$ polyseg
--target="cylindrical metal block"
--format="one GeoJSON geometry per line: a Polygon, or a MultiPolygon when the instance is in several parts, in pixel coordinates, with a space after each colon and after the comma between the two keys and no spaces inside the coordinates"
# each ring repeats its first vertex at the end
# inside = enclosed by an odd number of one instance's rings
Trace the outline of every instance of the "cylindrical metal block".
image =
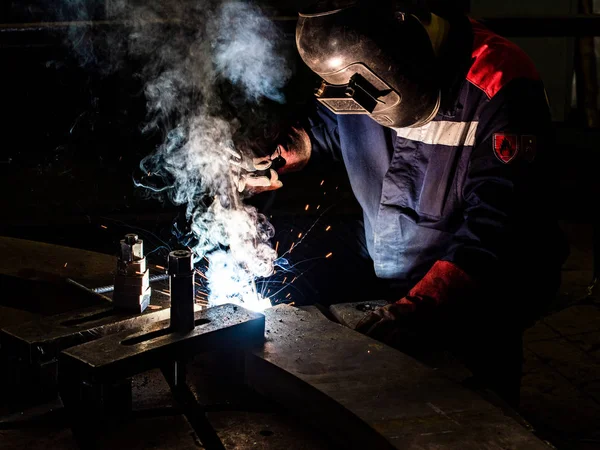
{"type": "Polygon", "coordinates": [[[185,250],[177,250],[169,253],[169,263],[168,268],[170,284],[171,307],[170,314],[170,326],[172,330],[184,332],[192,330],[195,326],[194,321],[194,271],[192,257],[192,252],[185,250]]]}

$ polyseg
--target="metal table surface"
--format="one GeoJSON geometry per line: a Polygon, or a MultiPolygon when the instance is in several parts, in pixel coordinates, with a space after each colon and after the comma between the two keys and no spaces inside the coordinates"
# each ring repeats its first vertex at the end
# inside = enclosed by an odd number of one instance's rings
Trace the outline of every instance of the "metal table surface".
{"type": "MultiPolygon", "coordinates": [[[[535,437],[532,432],[494,405],[418,361],[328,319],[313,307],[297,308],[282,304],[265,311],[266,342],[264,346],[246,354],[241,370],[220,364],[220,359],[205,354],[189,363],[189,385],[225,448],[238,449],[262,448],[269,449],[401,448],[408,449],[548,449],[548,445],[535,437]]],[[[129,417],[109,427],[99,427],[95,448],[143,448],[180,449],[204,447],[172,399],[170,390],[159,371],[153,370],[133,377],[133,411],[129,417]]],[[[6,411],[0,397],[0,448],[8,449],[50,448],[55,449],[78,448],[60,401],[28,411],[6,411]]],[[[98,285],[105,284],[107,276],[100,273],[109,267],[107,255],[85,252],[85,258],[74,250],[55,248],[44,247],[45,263],[57,267],[67,250],[79,262],[76,267],[91,267],[92,277],[83,268],[78,274],[81,279],[104,278],[98,285]]],[[[0,300],[3,325],[24,322],[40,316],[30,304],[21,306],[14,299],[0,300]]],[[[31,282],[31,271],[20,270],[17,264],[28,267],[35,253],[3,268],[25,283],[31,282]]],[[[42,305],[43,312],[76,309],[77,299],[63,299],[70,305],[42,305]]],[[[42,283],[55,283],[55,277],[46,277],[42,283]]],[[[58,295],[53,301],[64,301],[58,295]]],[[[25,241],[27,248],[36,248],[25,241]]]]}

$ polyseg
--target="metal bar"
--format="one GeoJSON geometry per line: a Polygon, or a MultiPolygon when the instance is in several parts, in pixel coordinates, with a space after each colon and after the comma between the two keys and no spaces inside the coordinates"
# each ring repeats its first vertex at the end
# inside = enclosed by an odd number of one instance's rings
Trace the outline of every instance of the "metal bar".
{"type": "Polygon", "coordinates": [[[186,332],[194,329],[194,300],[195,296],[194,287],[194,270],[191,251],[185,250],[177,250],[169,253],[169,280],[171,299],[170,327],[173,331],[186,332]]]}
{"type": "Polygon", "coordinates": [[[29,398],[38,400],[53,397],[58,391],[58,356],[61,351],[72,346],[81,344],[114,333],[121,332],[128,329],[138,329],[159,321],[168,320],[169,310],[164,303],[158,311],[147,310],[141,314],[137,314],[115,310],[112,306],[96,306],[4,328],[0,330],[0,343],[2,347],[4,362],[7,371],[8,383],[5,387],[7,396],[19,403],[27,402],[29,398]]]}
{"type": "Polygon", "coordinates": [[[264,343],[264,315],[250,311],[232,304],[226,304],[195,312],[195,329],[187,333],[176,332],[169,328],[169,320],[158,322],[136,333],[129,331],[108,336],[64,350],[59,356],[59,376],[66,371],[78,374],[79,378],[92,382],[106,382],[125,378],[160,366],[166,362],[183,359],[202,352],[221,348],[250,348],[264,343]]]}
{"type": "MultiPolygon", "coordinates": [[[[99,292],[95,289],[91,289],[81,284],[70,278],[66,278],[66,282],[81,289],[98,297],[108,302],[112,303],[112,299],[104,295],[103,294],[102,296],[103,292],[99,292]]],[[[112,287],[114,291],[114,286],[112,286],[112,287]]]]}
{"type": "MultiPolygon", "coordinates": [[[[89,290],[93,293],[98,294],[102,294],[114,291],[115,286],[113,285],[106,285],[108,286],[103,286],[95,288],[89,288],[89,290]]],[[[170,276],[167,274],[159,274],[151,276],[150,275],[149,282],[152,283],[158,281],[166,280],[170,276]]],[[[86,290],[88,289],[87,287],[86,290]]],[[[109,297],[104,297],[107,298],[109,297]]]]}
{"type": "Polygon", "coordinates": [[[177,361],[166,365],[161,368],[162,373],[170,388],[175,400],[202,443],[207,450],[226,450],[220,438],[206,417],[206,413],[197,402],[196,398],[187,385],[185,377],[185,363],[177,361]]]}

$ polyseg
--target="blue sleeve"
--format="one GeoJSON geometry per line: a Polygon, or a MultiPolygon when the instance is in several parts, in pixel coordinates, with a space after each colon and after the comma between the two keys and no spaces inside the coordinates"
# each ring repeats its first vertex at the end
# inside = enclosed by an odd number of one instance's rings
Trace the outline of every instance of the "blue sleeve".
{"type": "Polygon", "coordinates": [[[554,213],[555,189],[554,158],[552,150],[551,120],[545,92],[541,83],[530,80],[515,80],[503,88],[485,107],[480,117],[475,143],[462,189],[463,208],[463,221],[454,237],[453,245],[444,259],[453,262],[473,277],[483,280],[493,277],[497,280],[515,279],[515,274],[521,276],[521,267],[528,267],[531,272],[546,264],[560,264],[560,233],[554,213]]]}
{"type": "Polygon", "coordinates": [[[307,132],[311,140],[312,147],[310,164],[319,164],[331,162],[342,162],[339,133],[338,132],[338,124],[336,115],[316,101],[315,102],[309,113],[307,132]]]}

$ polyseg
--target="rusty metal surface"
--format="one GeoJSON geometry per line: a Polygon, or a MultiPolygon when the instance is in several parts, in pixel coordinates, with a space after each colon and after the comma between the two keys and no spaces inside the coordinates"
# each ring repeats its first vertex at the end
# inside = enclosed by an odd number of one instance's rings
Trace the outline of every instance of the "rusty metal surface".
{"type": "MultiPolygon", "coordinates": [[[[456,382],[463,382],[473,375],[471,371],[464,366],[460,361],[449,352],[442,349],[440,349],[423,356],[420,361],[430,367],[440,371],[443,375],[456,382]]],[[[353,330],[360,320],[369,312],[377,308],[386,305],[387,301],[364,301],[366,302],[343,303],[331,305],[329,310],[335,319],[340,323],[353,330]]]]}
{"type": "Polygon", "coordinates": [[[48,360],[56,357],[61,350],[110,334],[130,329],[143,327],[159,321],[166,320],[169,316],[167,305],[163,303],[160,310],[146,310],[142,315],[115,310],[112,306],[97,306],[43,318],[3,328],[0,332],[0,341],[4,349],[17,353],[28,363],[34,363],[40,360],[48,360]]]}
{"type": "MultiPolygon", "coordinates": [[[[109,303],[104,301],[102,305],[88,307],[49,316],[27,315],[34,320],[24,321],[12,320],[0,330],[0,359],[6,368],[0,375],[0,397],[4,397],[14,407],[23,407],[27,404],[48,400],[56,395],[58,387],[58,370],[57,357],[62,350],[109,334],[142,327],[169,318],[168,297],[157,292],[150,307],[141,314],[117,310],[109,303]]],[[[58,298],[68,301],[72,304],[82,304],[81,298],[89,295],[76,288],[75,292],[58,298]]],[[[11,314],[12,319],[26,318],[25,313],[19,315],[11,314]]]]}
{"type": "Polygon", "coordinates": [[[279,411],[274,412],[223,411],[225,412],[209,412],[207,416],[209,421],[215,429],[226,450],[252,450],[256,449],[269,450],[333,450],[338,449],[322,435],[315,430],[290,416],[279,411]]]}
{"type": "Polygon", "coordinates": [[[159,366],[161,362],[188,357],[201,352],[217,348],[247,348],[258,345],[264,340],[264,315],[252,312],[236,305],[227,304],[195,312],[197,326],[188,333],[170,333],[168,320],[155,323],[136,333],[130,331],[114,334],[64,350],[59,357],[59,364],[77,372],[81,376],[96,381],[103,381],[127,377],[159,366]]]}
{"type": "Polygon", "coordinates": [[[3,450],[29,450],[33,449],[40,450],[77,450],[79,448],[69,428],[67,427],[35,427],[26,429],[10,430],[0,430],[0,447],[3,450]]]}
{"type": "Polygon", "coordinates": [[[249,384],[259,392],[278,401],[329,436],[345,448],[401,449],[533,449],[548,450],[548,446],[500,410],[476,394],[445,378],[423,364],[391,348],[314,313],[283,305],[266,310],[266,341],[263,349],[255,352],[247,358],[246,376],[249,384]]]}
{"type": "Polygon", "coordinates": [[[163,408],[172,408],[174,404],[170,389],[159,369],[154,369],[137,375],[132,378],[132,411],[142,411],[163,408]]]}
{"type": "Polygon", "coordinates": [[[3,256],[0,262],[0,274],[32,280],[56,281],[58,279],[71,278],[85,285],[92,286],[96,285],[111,284],[116,266],[116,257],[106,254],[35,241],[6,237],[0,237],[0,252],[3,256]]]}
{"type": "Polygon", "coordinates": [[[0,329],[9,326],[16,325],[38,319],[39,315],[18,309],[2,306],[0,306],[0,329]]]}
{"type": "MultiPolygon", "coordinates": [[[[120,421],[112,421],[91,426],[85,431],[85,435],[77,435],[78,448],[83,448],[97,450],[113,450],[117,449],[138,450],[156,449],[165,450],[196,450],[200,448],[206,448],[194,432],[184,416],[180,414],[174,414],[155,417],[137,417],[133,419],[127,419],[120,421]]],[[[61,447],[52,447],[57,450],[61,447]]]]}

